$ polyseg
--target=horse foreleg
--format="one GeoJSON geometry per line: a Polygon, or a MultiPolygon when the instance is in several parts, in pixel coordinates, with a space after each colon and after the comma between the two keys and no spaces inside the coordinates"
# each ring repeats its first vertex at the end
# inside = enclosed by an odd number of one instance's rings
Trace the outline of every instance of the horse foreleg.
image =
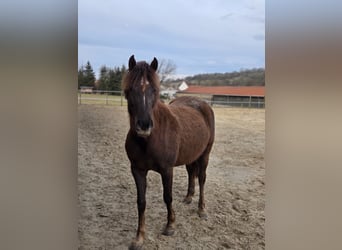
{"type": "Polygon", "coordinates": [[[133,240],[129,248],[130,249],[141,249],[142,247],[145,235],[145,213],[146,201],[145,197],[146,191],[146,178],[147,172],[148,171],[139,169],[132,167],[132,173],[136,184],[137,190],[137,196],[138,218],[138,227],[136,236],[133,240]]]}
{"type": "Polygon", "coordinates": [[[163,186],[163,194],[164,202],[166,203],[168,214],[168,221],[166,226],[163,232],[164,235],[170,236],[174,234],[174,229],[175,215],[172,206],[172,190],[173,174],[173,170],[174,169],[170,168],[161,173],[163,186]]]}

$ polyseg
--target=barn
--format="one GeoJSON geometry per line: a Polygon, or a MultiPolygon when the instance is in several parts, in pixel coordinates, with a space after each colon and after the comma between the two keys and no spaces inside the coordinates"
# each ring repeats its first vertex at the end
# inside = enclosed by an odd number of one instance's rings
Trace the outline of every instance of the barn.
{"type": "Polygon", "coordinates": [[[86,93],[90,94],[93,93],[93,87],[87,86],[80,86],[80,91],[79,89],[80,93],[86,93]]]}
{"type": "Polygon", "coordinates": [[[205,100],[212,105],[236,106],[240,107],[265,108],[265,86],[202,86],[190,85],[185,89],[177,92],[177,96],[182,96],[186,95],[197,96],[205,100]]]}

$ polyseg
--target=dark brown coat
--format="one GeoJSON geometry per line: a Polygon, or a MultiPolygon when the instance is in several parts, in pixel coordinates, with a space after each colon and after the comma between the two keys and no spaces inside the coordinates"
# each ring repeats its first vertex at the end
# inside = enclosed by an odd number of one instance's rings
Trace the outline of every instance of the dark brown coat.
{"type": "Polygon", "coordinates": [[[172,206],[172,188],[173,166],[186,165],[189,178],[188,191],[184,201],[190,203],[194,194],[195,178],[198,177],[200,189],[199,208],[198,214],[202,217],[206,217],[204,197],[204,186],[209,156],[214,140],[215,128],[213,111],[207,103],[197,98],[191,97],[181,97],[173,100],[168,106],[159,100],[159,82],[156,72],[158,63],[155,58],[149,66],[145,61],[136,63],[133,55],[129,60],[129,71],[123,81],[125,96],[128,102],[128,110],[130,117],[130,128],[126,140],[125,148],[131,164],[131,169],[137,188],[137,201],[139,217],[137,234],[130,247],[132,249],[138,249],[142,247],[145,233],[145,217],[144,213],[146,205],[145,195],[146,191],[146,175],[149,170],[153,170],[161,174],[164,191],[163,195],[168,211],[168,220],[164,231],[164,235],[173,235],[174,229],[175,216],[172,206]]]}

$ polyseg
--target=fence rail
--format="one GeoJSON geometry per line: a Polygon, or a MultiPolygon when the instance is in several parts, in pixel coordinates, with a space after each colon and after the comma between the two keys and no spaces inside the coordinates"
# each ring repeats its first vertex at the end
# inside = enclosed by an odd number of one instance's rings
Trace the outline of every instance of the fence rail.
{"type": "Polygon", "coordinates": [[[206,100],[206,102],[212,106],[223,107],[237,107],[254,108],[265,108],[265,104],[264,101],[210,101],[206,100]]]}
{"type": "Polygon", "coordinates": [[[87,93],[80,91],[78,93],[78,104],[98,104],[113,105],[117,105],[122,106],[127,105],[127,103],[123,95],[123,91],[102,91],[99,90],[95,91],[90,92],[92,93],[87,93]]]}
{"type": "MultiPolygon", "coordinates": [[[[80,90],[78,93],[78,104],[92,104],[109,105],[126,106],[127,102],[124,96],[122,91],[92,91],[92,93],[82,93],[80,90]]],[[[205,101],[212,106],[219,107],[234,107],[257,108],[265,108],[265,103],[264,99],[252,100],[250,97],[248,101],[241,100],[241,101],[231,100],[230,101],[228,97],[227,100],[216,100],[208,98],[201,98],[205,101]]],[[[163,100],[167,103],[171,100],[163,100]]]]}

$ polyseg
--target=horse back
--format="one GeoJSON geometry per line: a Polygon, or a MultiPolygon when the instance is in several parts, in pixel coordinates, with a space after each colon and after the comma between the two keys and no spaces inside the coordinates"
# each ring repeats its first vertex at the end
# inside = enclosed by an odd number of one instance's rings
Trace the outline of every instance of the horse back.
{"type": "Polygon", "coordinates": [[[213,138],[211,139],[214,139],[215,127],[215,120],[213,111],[211,107],[204,101],[196,97],[184,96],[175,99],[170,102],[170,107],[171,109],[175,107],[176,109],[180,107],[189,107],[201,113],[209,128],[213,138]]]}

